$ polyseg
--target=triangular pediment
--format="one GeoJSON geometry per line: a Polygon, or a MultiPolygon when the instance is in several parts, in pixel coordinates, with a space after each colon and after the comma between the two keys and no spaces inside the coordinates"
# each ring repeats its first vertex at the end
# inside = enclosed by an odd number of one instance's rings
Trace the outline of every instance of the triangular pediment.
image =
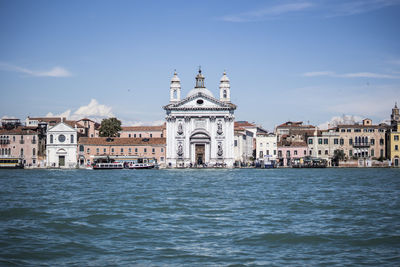
{"type": "Polygon", "coordinates": [[[76,130],[72,127],[67,124],[66,124],[62,122],[61,122],[57,124],[48,130],[50,132],[75,132],[76,130]]]}
{"type": "Polygon", "coordinates": [[[166,109],[235,109],[236,107],[234,104],[223,102],[213,97],[203,93],[199,92],[199,93],[189,96],[178,102],[174,103],[172,103],[164,107],[166,109]]]}

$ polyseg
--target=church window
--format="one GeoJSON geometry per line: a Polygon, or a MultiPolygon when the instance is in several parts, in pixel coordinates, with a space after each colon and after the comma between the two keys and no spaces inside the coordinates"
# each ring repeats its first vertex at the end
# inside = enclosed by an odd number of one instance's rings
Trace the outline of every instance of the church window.
{"type": "Polygon", "coordinates": [[[197,104],[201,105],[205,102],[201,99],[198,99],[197,102],[197,104]]]}
{"type": "Polygon", "coordinates": [[[238,140],[234,140],[234,146],[237,147],[238,146],[237,141],[238,140]]]}
{"type": "Polygon", "coordinates": [[[53,135],[50,135],[50,142],[52,145],[53,141],[53,135]]]}
{"type": "Polygon", "coordinates": [[[225,89],[223,92],[223,98],[227,98],[227,91],[225,89]]]}
{"type": "Polygon", "coordinates": [[[71,143],[74,143],[74,135],[71,135],[70,137],[71,143]]]}

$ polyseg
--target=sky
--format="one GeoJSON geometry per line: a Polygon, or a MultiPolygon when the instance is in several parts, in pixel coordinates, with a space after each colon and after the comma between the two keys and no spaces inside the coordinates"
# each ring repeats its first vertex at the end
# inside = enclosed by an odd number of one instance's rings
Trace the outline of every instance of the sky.
{"type": "Polygon", "coordinates": [[[323,127],[342,117],[360,119],[368,117],[376,124],[388,119],[395,102],[400,100],[400,0],[331,1],[327,0],[281,1],[270,0],[190,1],[40,1],[0,0],[0,90],[1,94],[0,117],[14,117],[18,118],[65,115],[72,119],[87,117],[98,120],[112,116],[119,118],[126,125],[161,124],[165,118],[163,106],[169,103],[169,85],[175,68],[182,83],[182,97],[194,87],[197,70],[201,66],[206,86],[215,96],[219,98],[219,81],[225,69],[231,82],[231,101],[238,106],[234,118],[256,123],[269,130],[286,121],[301,121],[323,127]]]}

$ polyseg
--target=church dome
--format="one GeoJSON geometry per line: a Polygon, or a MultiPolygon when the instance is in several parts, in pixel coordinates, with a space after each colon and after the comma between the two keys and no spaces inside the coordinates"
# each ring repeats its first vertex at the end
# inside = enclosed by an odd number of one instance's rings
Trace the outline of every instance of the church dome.
{"type": "Polygon", "coordinates": [[[189,92],[187,96],[188,97],[192,97],[190,96],[197,95],[199,93],[201,93],[211,97],[213,97],[213,94],[208,89],[204,88],[195,88],[190,91],[189,92]]]}
{"type": "Polygon", "coordinates": [[[199,93],[202,93],[208,96],[213,97],[213,95],[205,86],[204,82],[205,78],[202,74],[201,70],[199,67],[199,72],[197,76],[196,77],[196,84],[195,88],[190,91],[187,96],[188,97],[195,95],[199,93]]]}

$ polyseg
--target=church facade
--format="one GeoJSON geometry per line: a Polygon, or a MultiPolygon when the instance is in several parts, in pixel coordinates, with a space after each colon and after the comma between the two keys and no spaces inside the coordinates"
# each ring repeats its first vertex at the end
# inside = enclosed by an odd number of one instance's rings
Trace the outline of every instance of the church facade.
{"type": "Polygon", "coordinates": [[[219,91],[219,99],[215,98],[211,92],[206,88],[204,82],[205,79],[200,69],[196,79],[195,88],[190,91],[185,98],[181,99],[181,87],[180,80],[176,72],[171,80],[170,93],[170,103],[164,107],[166,114],[166,163],[167,167],[175,168],[203,166],[212,167],[216,166],[233,167],[234,161],[234,113],[236,106],[230,102],[230,82],[225,72],[220,80],[219,91]]]}

